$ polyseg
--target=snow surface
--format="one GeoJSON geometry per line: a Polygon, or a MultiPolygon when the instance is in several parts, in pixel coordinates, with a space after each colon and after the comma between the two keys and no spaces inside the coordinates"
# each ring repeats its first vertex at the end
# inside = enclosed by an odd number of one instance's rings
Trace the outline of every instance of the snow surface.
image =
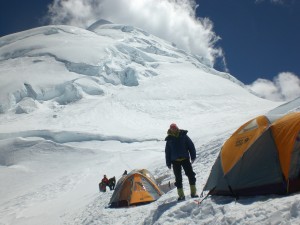
{"type": "MultiPolygon", "coordinates": [[[[174,180],[174,174],[165,166],[164,149],[166,132],[170,123],[176,122],[180,128],[187,129],[197,149],[197,159],[193,165],[197,175],[197,188],[200,193],[223,143],[241,124],[258,115],[267,113],[281,104],[262,99],[249,92],[242,83],[229,74],[219,72],[209,67],[198,57],[190,54],[144,31],[131,26],[99,21],[86,30],[69,26],[46,26],[14,34],[0,38],[0,224],[186,224],[297,224],[300,219],[300,196],[296,194],[288,196],[260,196],[236,200],[229,197],[209,197],[200,206],[192,199],[177,203],[176,190],[172,190],[153,203],[137,207],[114,209],[107,208],[112,192],[99,193],[98,184],[105,173],[109,177],[120,178],[124,170],[147,168],[156,178],[164,177],[162,184],[174,180]]],[[[290,110],[299,110],[299,100],[279,109],[282,114],[288,105],[290,110]]],[[[189,196],[188,178],[184,177],[185,194],[189,196]]]]}

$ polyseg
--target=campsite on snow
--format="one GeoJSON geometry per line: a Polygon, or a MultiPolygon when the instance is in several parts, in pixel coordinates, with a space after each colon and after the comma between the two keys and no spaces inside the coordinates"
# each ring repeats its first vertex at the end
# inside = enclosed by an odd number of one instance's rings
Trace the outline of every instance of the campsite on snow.
{"type": "Polygon", "coordinates": [[[202,59],[185,51],[166,41],[133,26],[111,23],[101,20],[86,29],[70,26],[45,26],[5,36],[0,39],[0,224],[206,224],[297,224],[300,219],[300,98],[287,102],[275,102],[260,98],[232,75],[215,70],[202,59]],[[176,123],[180,129],[186,129],[196,148],[196,157],[193,167],[196,174],[196,186],[198,194],[210,195],[199,204],[203,197],[193,199],[189,197],[189,181],[183,173],[183,187],[187,199],[178,203],[176,187],[167,188],[174,183],[174,173],[165,164],[165,139],[170,123],[176,123]],[[111,208],[107,206],[117,201],[113,191],[99,192],[99,183],[104,175],[126,182],[128,192],[117,195],[127,207],[111,208]],[[136,206],[136,201],[125,200],[134,194],[134,183],[141,184],[137,190],[141,193],[157,185],[157,195],[147,204],[136,206]],[[133,178],[121,178],[125,169],[133,178]],[[150,172],[154,181],[148,180],[150,172]],[[136,170],[145,172],[136,175],[136,170]]]}

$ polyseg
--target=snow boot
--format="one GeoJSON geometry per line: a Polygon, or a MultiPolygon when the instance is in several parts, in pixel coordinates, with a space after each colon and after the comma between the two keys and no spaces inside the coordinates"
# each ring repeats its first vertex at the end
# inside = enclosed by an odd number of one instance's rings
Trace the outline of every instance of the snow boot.
{"type": "Polygon", "coordinates": [[[195,185],[190,185],[191,195],[192,198],[197,198],[200,196],[197,194],[197,190],[195,185]]]}
{"type": "Polygon", "coordinates": [[[179,198],[178,196],[178,201],[180,201],[185,200],[185,196],[183,190],[183,188],[178,188],[177,190],[178,194],[179,198]]]}

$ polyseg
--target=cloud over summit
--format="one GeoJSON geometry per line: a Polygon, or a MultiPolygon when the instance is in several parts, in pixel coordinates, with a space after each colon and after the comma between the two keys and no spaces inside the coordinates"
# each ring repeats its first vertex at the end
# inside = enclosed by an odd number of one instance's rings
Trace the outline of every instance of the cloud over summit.
{"type": "Polygon", "coordinates": [[[215,44],[220,38],[214,33],[212,22],[207,18],[197,18],[195,11],[198,6],[194,0],[129,0],[54,0],[49,7],[49,17],[52,24],[64,24],[82,27],[86,28],[99,19],[105,19],[117,23],[133,25],[168,41],[175,43],[178,47],[204,58],[213,66],[217,58],[221,58],[225,62],[223,55],[222,49],[216,47],[215,44]]]}
{"type": "Polygon", "coordinates": [[[250,89],[258,94],[262,97],[270,100],[277,101],[289,101],[294,99],[300,96],[300,78],[296,75],[292,73],[288,72],[283,72],[279,74],[272,81],[264,79],[258,79],[250,85],[247,85],[250,89]]]}

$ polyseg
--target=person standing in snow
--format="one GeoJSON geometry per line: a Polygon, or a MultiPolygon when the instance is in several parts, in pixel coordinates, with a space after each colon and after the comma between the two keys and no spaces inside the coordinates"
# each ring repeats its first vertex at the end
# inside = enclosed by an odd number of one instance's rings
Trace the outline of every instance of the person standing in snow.
{"type": "Polygon", "coordinates": [[[109,181],[107,177],[106,176],[105,174],[103,178],[99,184],[100,193],[101,192],[106,192],[106,186],[108,186],[109,185],[109,181]]]}
{"type": "Polygon", "coordinates": [[[108,187],[109,185],[110,190],[114,190],[116,181],[115,176],[109,179],[108,187]]]}
{"type": "Polygon", "coordinates": [[[106,184],[107,187],[109,185],[109,181],[107,177],[106,176],[105,174],[101,182],[104,182],[102,183],[106,184]]]}
{"type": "Polygon", "coordinates": [[[107,186],[109,185],[109,181],[106,176],[107,175],[104,175],[101,182],[103,185],[104,183],[106,187],[107,186]]]}
{"type": "Polygon", "coordinates": [[[173,170],[175,177],[175,186],[177,187],[178,197],[179,195],[178,201],[185,199],[185,195],[183,190],[182,179],[182,168],[184,169],[185,173],[189,180],[191,197],[194,198],[198,197],[196,187],[196,179],[195,174],[192,167],[192,164],[196,158],[196,152],[195,147],[191,139],[187,135],[188,130],[183,130],[179,129],[175,123],[172,123],[169,128],[167,134],[169,135],[164,139],[166,140],[165,153],[166,164],[169,169],[171,169],[173,165],[173,170]]]}

